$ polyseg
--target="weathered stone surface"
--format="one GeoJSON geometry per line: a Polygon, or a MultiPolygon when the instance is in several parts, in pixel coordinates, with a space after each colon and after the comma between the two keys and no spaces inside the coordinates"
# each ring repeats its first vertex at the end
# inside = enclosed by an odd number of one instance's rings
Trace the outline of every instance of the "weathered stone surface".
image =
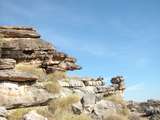
{"type": "Polygon", "coordinates": [[[37,113],[35,112],[37,111],[30,111],[30,112],[24,115],[23,120],[48,120],[48,119],[37,113]]]}
{"type": "Polygon", "coordinates": [[[34,31],[33,30],[29,30],[23,29],[24,30],[20,29],[0,29],[0,35],[4,37],[5,38],[40,38],[40,35],[34,31]]]}
{"type": "Polygon", "coordinates": [[[116,84],[118,84],[122,82],[123,80],[124,82],[124,78],[121,76],[115,76],[117,77],[113,77],[111,80],[111,83],[116,84]]]}
{"type": "Polygon", "coordinates": [[[7,115],[7,111],[5,107],[0,107],[0,117],[6,117],[7,115]]]}
{"type": "Polygon", "coordinates": [[[9,54],[14,53],[11,51],[19,51],[17,50],[21,51],[20,50],[25,53],[26,52],[27,54],[27,51],[31,53],[33,50],[33,52],[37,50],[38,51],[42,50],[41,53],[44,50],[54,50],[54,47],[49,43],[39,38],[3,38],[2,44],[3,43],[1,47],[3,49],[5,48],[6,49],[1,51],[5,51],[3,52],[7,51],[12,52],[7,54],[9,54]],[[7,49],[8,47],[8,51],[7,49]]]}
{"type": "Polygon", "coordinates": [[[86,86],[78,89],[85,93],[93,94],[97,93],[97,89],[96,86],[86,86]]]}
{"type": "Polygon", "coordinates": [[[76,60],[75,58],[71,57],[64,53],[57,51],[55,47],[51,44],[41,39],[39,34],[33,28],[29,27],[4,26],[0,26],[0,35],[1,39],[0,50],[0,57],[3,58],[9,58],[14,59],[18,62],[23,62],[25,61],[30,62],[34,60],[36,61],[37,60],[41,61],[41,67],[45,69],[48,74],[57,71],[78,70],[82,68],[75,64],[76,60]]]}
{"type": "Polygon", "coordinates": [[[85,108],[86,111],[90,113],[93,111],[94,106],[96,102],[96,98],[94,94],[85,94],[82,99],[81,101],[83,108],[85,108]]]}
{"type": "Polygon", "coordinates": [[[84,82],[85,86],[100,86],[104,85],[103,81],[97,81],[99,80],[95,81],[94,80],[90,81],[86,81],[84,82]]]}
{"type": "Polygon", "coordinates": [[[84,85],[82,81],[78,80],[70,80],[68,81],[59,81],[60,85],[64,87],[76,87],[74,88],[79,87],[84,87],[84,85]]]}
{"type": "Polygon", "coordinates": [[[72,110],[74,114],[79,114],[79,115],[83,112],[83,108],[81,103],[79,102],[77,103],[72,104],[72,110]]]}
{"type": "Polygon", "coordinates": [[[65,62],[61,62],[59,65],[60,68],[67,70],[71,70],[71,71],[76,69],[79,70],[81,69],[81,67],[72,62],[64,61],[65,62]]]}
{"type": "Polygon", "coordinates": [[[116,92],[121,94],[122,96],[125,89],[125,85],[123,76],[116,76],[118,77],[113,77],[111,80],[112,86],[115,90],[116,92]]]}
{"type": "Polygon", "coordinates": [[[0,59],[0,70],[9,69],[14,69],[16,62],[14,59],[0,59]]]}
{"type": "Polygon", "coordinates": [[[49,101],[54,98],[54,96],[43,89],[38,89],[38,88],[25,85],[18,85],[17,83],[5,82],[4,83],[0,83],[0,90],[1,92],[0,97],[1,103],[0,101],[0,106],[2,106],[8,109],[15,108],[24,107],[33,106],[44,105],[49,101]]]}
{"type": "Polygon", "coordinates": [[[59,96],[64,97],[68,96],[74,93],[73,92],[72,90],[68,88],[62,87],[61,92],[60,90],[59,96]]]}
{"type": "Polygon", "coordinates": [[[12,81],[21,82],[30,81],[34,81],[38,79],[38,77],[29,73],[24,72],[20,72],[12,70],[0,70],[0,81],[12,81]]]}
{"type": "Polygon", "coordinates": [[[106,116],[107,112],[107,110],[110,111],[116,112],[116,110],[121,109],[121,105],[118,105],[110,101],[104,100],[100,100],[102,101],[97,102],[94,107],[93,113],[95,118],[102,120],[102,118],[104,118],[106,116]]]}

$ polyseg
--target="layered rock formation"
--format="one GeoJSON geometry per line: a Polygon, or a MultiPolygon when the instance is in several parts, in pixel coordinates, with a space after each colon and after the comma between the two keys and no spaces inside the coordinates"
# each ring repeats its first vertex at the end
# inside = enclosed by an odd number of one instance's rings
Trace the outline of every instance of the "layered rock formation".
{"type": "Polygon", "coordinates": [[[59,81],[60,85],[64,87],[63,88],[61,94],[60,92],[61,96],[66,96],[73,93],[78,95],[79,96],[80,96],[81,101],[77,103],[72,105],[73,112],[76,114],[86,113],[87,114],[93,118],[95,120],[103,120],[104,115],[105,117],[106,110],[112,110],[121,109],[122,107],[122,105],[118,104],[114,104],[114,103],[110,101],[104,100],[104,98],[109,96],[116,95],[119,97],[123,97],[123,93],[125,89],[124,83],[124,79],[122,76],[112,77],[111,82],[113,84],[106,86],[104,80],[102,77],[96,78],[78,78],[74,79],[70,78],[62,80],[59,81]]]}
{"type": "Polygon", "coordinates": [[[40,36],[36,31],[36,30],[30,27],[18,27],[10,26],[12,27],[5,26],[1,26],[0,29],[0,57],[3,58],[10,58],[15,60],[18,62],[25,62],[23,61],[30,62],[39,63],[42,68],[46,69],[47,73],[50,73],[55,71],[56,70],[64,71],[69,70],[76,70],[82,68],[75,64],[76,60],[75,58],[71,57],[64,53],[60,52],[58,52],[54,46],[40,38],[40,36]]]}
{"type": "Polygon", "coordinates": [[[124,82],[124,78],[122,76],[119,76],[112,78],[111,82],[112,84],[108,86],[105,85],[104,79],[100,77],[98,78],[81,78],[71,79],[71,78],[67,80],[68,79],[66,79],[59,81],[60,85],[66,88],[69,88],[73,90],[79,90],[84,91],[89,93],[93,93],[99,95],[106,96],[118,94],[118,95],[123,96],[123,93],[125,89],[124,82]]]}
{"type": "MultiPolygon", "coordinates": [[[[49,120],[58,119],[53,118],[55,114],[49,109],[50,102],[64,98],[66,101],[62,102],[60,101],[62,107],[64,107],[66,103],[70,104],[69,107],[70,111],[77,116],[83,114],[85,114],[93,120],[105,120],[106,114],[109,115],[109,111],[116,112],[125,108],[125,105],[122,103],[112,101],[105,98],[115,96],[119,98],[117,99],[123,98],[123,94],[125,89],[124,78],[121,76],[112,77],[110,85],[106,85],[104,79],[101,77],[96,78],[82,77],[75,77],[77,78],[70,77],[56,78],[54,75],[55,71],[63,72],[70,70],[77,70],[82,69],[76,63],[76,59],[67,55],[67,54],[60,52],[54,47],[49,43],[44,41],[34,28],[28,27],[1,26],[0,29],[0,92],[1,90],[0,97],[1,100],[0,105],[0,120],[11,120],[13,119],[9,117],[8,113],[10,114],[15,111],[18,111],[19,116],[19,109],[27,109],[21,117],[13,120],[49,120]],[[66,98],[71,95],[78,95],[78,101],[70,105],[71,98],[68,102],[66,98]],[[41,72],[35,71],[30,72],[31,69],[27,70],[27,72],[24,72],[27,66],[26,65],[32,66],[32,70],[39,69],[41,70],[41,72]],[[18,70],[17,67],[21,63],[23,68],[22,70],[18,70]],[[43,107],[47,108],[42,112],[36,112],[43,107]],[[43,116],[46,111],[50,111],[47,114],[48,116],[43,116]],[[37,108],[35,112],[35,108],[37,108]],[[51,116],[51,118],[47,117],[51,116]]],[[[57,109],[54,105],[51,107],[55,107],[53,111],[57,109]]],[[[57,112],[61,114],[61,110],[57,112]]],[[[13,113],[14,116],[18,115],[13,113]]]]}
{"type": "Polygon", "coordinates": [[[0,63],[1,68],[0,73],[0,92],[1,90],[0,99],[1,99],[0,106],[2,106],[8,109],[14,108],[31,106],[45,104],[54,97],[50,94],[46,91],[42,89],[39,89],[35,87],[28,85],[28,83],[31,83],[37,80],[38,78],[38,77],[29,73],[23,72],[21,72],[14,70],[15,62],[13,59],[0,59],[0,61],[4,61],[0,63]],[[45,94],[45,97],[41,97],[44,96],[45,94]]]}

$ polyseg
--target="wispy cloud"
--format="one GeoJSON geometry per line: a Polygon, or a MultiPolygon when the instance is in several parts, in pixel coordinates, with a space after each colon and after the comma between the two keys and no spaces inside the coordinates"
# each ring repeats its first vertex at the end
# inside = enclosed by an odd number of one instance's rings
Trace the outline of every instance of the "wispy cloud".
{"type": "Polygon", "coordinates": [[[142,82],[140,83],[138,83],[127,87],[126,91],[129,92],[134,92],[144,90],[144,83],[142,82]]]}
{"type": "Polygon", "coordinates": [[[83,52],[81,53],[92,55],[98,57],[104,57],[111,56],[115,56],[115,53],[113,49],[109,46],[105,44],[101,44],[98,42],[93,42],[85,41],[81,42],[80,40],[75,40],[72,38],[66,38],[68,37],[62,38],[64,37],[56,35],[53,37],[56,39],[52,42],[56,42],[56,45],[60,48],[66,49],[70,49],[74,50],[78,52],[83,52]]]}

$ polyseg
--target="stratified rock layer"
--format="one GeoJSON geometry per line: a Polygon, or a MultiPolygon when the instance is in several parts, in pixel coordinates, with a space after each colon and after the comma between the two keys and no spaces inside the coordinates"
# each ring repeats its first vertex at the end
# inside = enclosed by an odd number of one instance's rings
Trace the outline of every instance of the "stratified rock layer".
{"type": "Polygon", "coordinates": [[[38,77],[29,73],[24,72],[20,72],[12,70],[2,70],[4,71],[0,71],[0,81],[12,81],[21,82],[30,81],[34,81],[38,79],[38,77]]]}
{"type": "Polygon", "coordinates": [[[64,53],[60,52],[57,51],[53,45],[47,42],[40,38],[40,36],[36,31],[36,30],[30,27],[26,27],[6,26],[0,26],[0,57],[3,58],[9,58],[14,59],[18,62],[25,62],[23,61],[30,62],[37,61],[37,63],[39,63],[42,68],[46,69],[47,73],[51,73],[57,70],[61,71],[72,70],[77,70],[82,68],[75,64],[76,60],[75,58],[71,57],[64,53]]]}
{"type": "Polygon", "coordinates": [[[40,89],[35,87],[24,85],[18,85],[18,83],[6,82],[0,84],[0,92],[1,90],[0,99],[1,99],[0,106],[2,106],[8,109],[15,108],[24,107],[35,106],[44,105],[49,101],[54,98],[54,96],[43,89],[40,89]]]}
{"type": "Polygon", "coordinates": [[[11,69],[13,69],[15,67],[16,61],[13,59],[0,59],[0,70],[11,69]]]}

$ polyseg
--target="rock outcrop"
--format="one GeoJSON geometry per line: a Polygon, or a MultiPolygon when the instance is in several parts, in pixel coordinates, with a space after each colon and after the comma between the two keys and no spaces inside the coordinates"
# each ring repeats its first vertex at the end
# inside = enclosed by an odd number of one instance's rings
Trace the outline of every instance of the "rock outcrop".
{"type": "Polygon", "coordinates": [[[145,102],[136,102],[130,101],[128,105],[128,108],[133,112],[138,113],[142,116],[146,117],[150,120],[159,120],[160,118],[160,101],[158,100],[148,100],[145,102]]]}
{"type": "Polygon", "coordinates": [[[123,93],[125,89],[124,78],[122,76],[118,76],[113,78],[112,78],[111,82],[112,84],[108,86],[105,85],[104,79],[100,77],[96,78],[81,78],[71,79],[73,78],[61,80],[60,79],[59,83],[62,87],[71,88],[72,90],[79,91],[83,91],[83,92],[96,94],[98,97],[99,95],[106,96],[113,95],[117,94],[121,96],[123,96],[123,93]]]}
{"type": "MultiPolygon", "coordinates": [[[[54,46],[49,43],[41,39],[39,34],[36,31],[36,30],[30,27],[17,27],[13,26],[11,27],[5,26],[1,26],[0,29],[0,58],[8,58],[16,60],[18,62],[23,62],[25,61],[30,62],[39,63],[42,68],[46,69],[47,73],[50,73],[55,71],[56,70],[64,71],[69,70],[75,70],[80,69],[82,68],[75,64],[76,60],[75,58],[71,57],[64,53],[60,52],[58,52],[54,46]]],[[[1,66],[0,64],[0,68],[7,67],[8,66],[1,66]]],[[[12,66],[10,65],[9,65],[10,67],[12,66]]],[[[0,62],[1,64],[1,60],[0,62]]]]}
{"type": "Polygon", "coordinates": [[[21,107],[34,106],[38,105],[45,104],[50,100],[53,99],[53,95],[49,94],[48,92],[43,89],[39,89],[35,87],[28,85],[29,82],[30,84],[38,79],[38,77],[29,73],[24,72],[20,72],[15,70],[14,71],[15,61],[11,59],[4,59],[4,62],[2,58],[1,61],[1,65],[4,66],[2,70],[0,70],[0,92],[1,90],[0,99],[1,99],[0,106],[2,106],[8,109],[21,107]],[[46,97],[41,97],[44,96],[46,97]]]}
{"type": "Polygon", "coordinates": [[[122,109],[122,106],[118,104],[116,104],[110,101],[104,100],[104,97],[113,96],[111,95],[116,95],[120,97],[123,97],[123,93],[125,89],[124,83],[124,79],[122,76],[118,76],[113,78],[112,77],[111,82],[112,84],[107,86],[105,83],[103,78],[102,77],[94,78],[79,78],[81,77],[73,78],[73,79],[71,78],[60,80],[59,83],[63,88],[62,91],[61,96],[68,96],[68,94],[72,94],[73,93],[78,95],[79,97],[80,95],[80,101],[77,103],[72,105],[72,109],[75,114],[87,113],[90,116],[95,120],[103,120],[104,115],[105,117],[106,110],[112,110],[116,111],[116,109],[122,109]]]}
{"type": "MultiPolygon", "coordinates": [[[[0,120],[13,120],[7,115],[13,113],[18,110],[17,115],[21,114],[21,117],[15,120],[49,120],[55,119],[56,114],[61,114],[61,110],[66,108],[67,104],[69,104],[69,108],[66,109],[76,116],[84,114],[88,116],[93,120],[105,120],[104,118],[112,112],[118,112],[126,107],[123,103],[112,101],[108,98],[115,96],[122,99],[125,89],[125,85],[123,76],[116,76],[111,79],[111,84],[107,85],[105,84],[105,80],[101,77],[96,78],[84,77],[62,77],[62,78],[54,76],[54,73],[58,72],[63,73],[70,70],[78,70],[82,68],[76,64],[76,59],[62,52],[57,51],[57,49],[51,44],[43,40],[40,35],[34,28],[28,27],[0,26],[0,92],[0,120]],[[58,109],[58,107],[51,104],[51,103],[56,101],[56,104],[60,105],[63,109],[58,109]],[[40,111],[41,107],[45,107],[44,111],[40,111]],[[73,96],[68,100],[67,97],[71,95],[73,96]],[[19,68],[22,67],[22,70],[17,69],[19,64],[19,68]],[[50,116],[50,118],[47,116],[41,114],[46,114],[50,116]],[[31,69],[29,66],[27,69],[27,65],[32,66],[31,69]],[[70,103],[72,100],[77,102],[70,103]],[[57,113],[56,109],[60,110],[57,113]],[[39,68],[41,72],[37,71],[39,68]],[[74,97],[78,95],[78,98],[74,97]],[[20,112],[19,114],[19,110],[23,110],[20,112]],[[31,71],[34,69],[35,71],[31,71]]],[[[158,104],[152,101],[148,106],[148,102],[139,104],[135,107],[131,106],[131,104],[128,104],[128,108],[131,112],[136,111],[141,112],[152,120],[159,117],[159,106],[157,110],[158,104]]],[[[71,114],[71,118],[73,117],[71,114]]]]}

